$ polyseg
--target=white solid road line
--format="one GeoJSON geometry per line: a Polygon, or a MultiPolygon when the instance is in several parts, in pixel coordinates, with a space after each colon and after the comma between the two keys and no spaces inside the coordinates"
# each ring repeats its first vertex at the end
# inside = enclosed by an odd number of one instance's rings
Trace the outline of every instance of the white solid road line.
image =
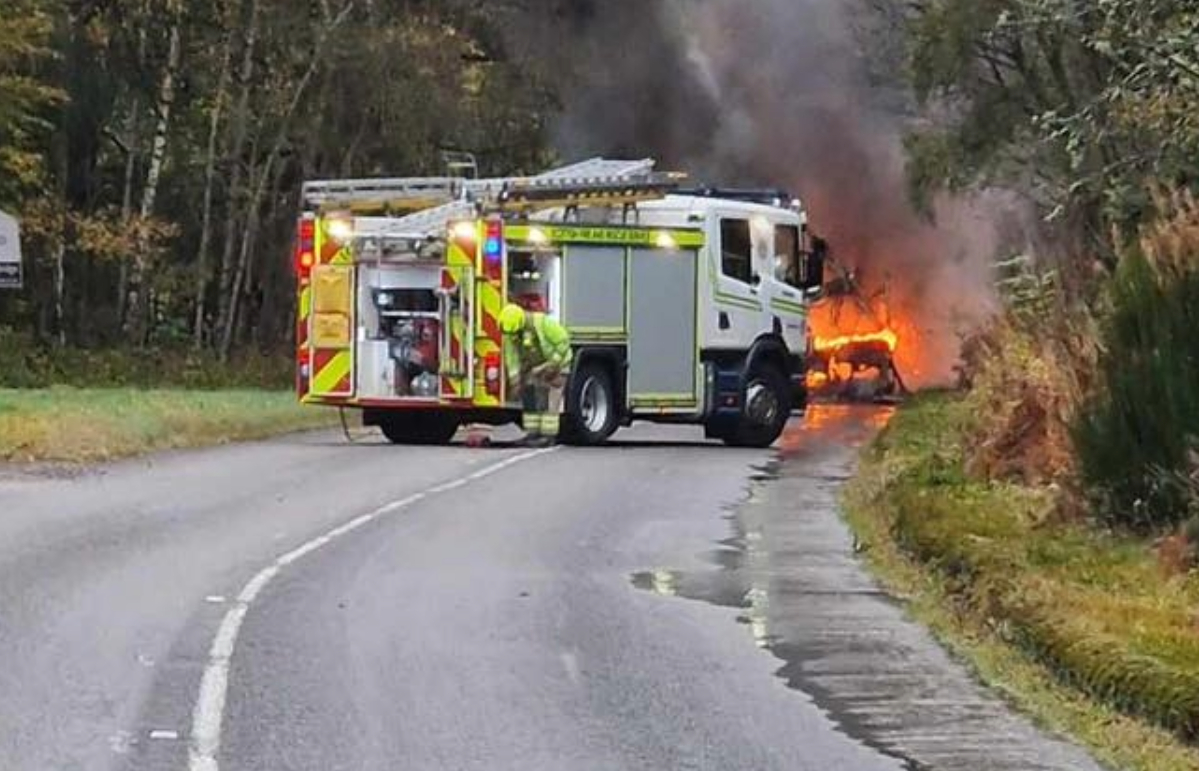
{"type": "Polygon", "coordinates": [[[188,764],[189,771],[218,771],[219,766],[217,758],[220,746],[222,724],[228,688],[229,667],[243,621],[254,600],[284,567],[377,519],[403,510],[425,499],[454,490],[492,475],[514,465],[554,451],[550,448],[521,454],[472,473],[457,480],[439,485],[390,503],[341,525],[280,556],[250,579],[239,593],[222,620],[211,646],[206,667],[203,674],[193,715],[188,764]]]}

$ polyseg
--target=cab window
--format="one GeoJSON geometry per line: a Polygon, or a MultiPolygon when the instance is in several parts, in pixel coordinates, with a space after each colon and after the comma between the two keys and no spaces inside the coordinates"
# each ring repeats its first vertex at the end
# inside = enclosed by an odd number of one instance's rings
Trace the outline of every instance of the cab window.
{"type": "Polygon", "coordinates": [[[721,224],[721,266],[724,275],[747,284],[752,281],[752,243],[750,221],[742,219],[722,219],[721,224]]]}
{"type": "Polygon", "coordinates": [[[794,225],[782,225],[775,228],[775,279],[793,287],[802,288],[803,282],[799,227],[794,225]]]}

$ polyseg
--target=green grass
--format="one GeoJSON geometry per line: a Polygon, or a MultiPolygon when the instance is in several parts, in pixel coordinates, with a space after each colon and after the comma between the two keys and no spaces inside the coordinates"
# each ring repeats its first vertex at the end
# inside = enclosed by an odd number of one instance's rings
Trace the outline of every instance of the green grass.
{"type": "Polygon", "coordinates": [[[292,431],[331,425],[337,419],[331,411],[297,405],[294,393],[281,391],[241,390],[212,391],[57,388],[30,390],[0,390],[0,459],[11,461],[91,462],[129,456],[156,450],[207,445],[260,438],[292,431]]]}
{"type": "Polygon", "coordinates": [[[859,474],[846,491],[846,517],[869,550],[870,560],[893,590],[911,600],[913,611],[977,668],[979,675],[1052,728],[1078,736],[1103,759],[1123,768],[1165,771],[1199,768],[1199,751],[1192,744],[1199,732],[1199,577],[1166,578],[1147,542],[1056,520],[1050,491],[974,481],[964,473],[959,437],[969,418],[969,406],[949,396],[923,398],[901,411],[864,458],[859,474]]]}

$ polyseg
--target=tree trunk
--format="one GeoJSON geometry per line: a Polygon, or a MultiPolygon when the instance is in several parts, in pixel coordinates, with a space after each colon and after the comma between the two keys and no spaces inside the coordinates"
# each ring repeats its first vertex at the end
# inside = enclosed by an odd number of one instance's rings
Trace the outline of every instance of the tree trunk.
{"type": "Polygon", "coordinates": [[[243,239],[235,275],[228,294],[229,311],[224,317],[220,355],[223,360],[227,359],[232,347],[236,310],[240,288],[247,271],[247,264],[253,241],[259,226],[261,204],[267,185],[272,179],[275,164],[289,133],[292,119],[308,87],[318,70],[329,39],[336,30],[348,17],[354,6],[354,0],[347,0],[337,17],[325,27],[318,39],[307,69],[295,88],[285,113],[282,118],[276,138],[254,183],[252,195],[247,203],[247,231],[243,239]]]}
{"type": "Polygon", "coordinates": [[[128,326],[135,345],[145,344],[147,311],[150,306],[144,284],[150,246],[145,225],[153,212],[166,154],[171,113],[175,97],[175,86],[181,58],[181,37],[182,15],[181,0],[168,0],[170,23],[168,59],[161,79],[156,109],[157,118],[146,179],[139,211],[142,226],[135,246],[134,267],[129,297],[129,313],[128,326]]]}
{"type": "MultiPolygon", "coordinates": [[[[244,342],[251,337],[245,333],[253,332],[253,339],[256,344],[261,342],[258,335],[262,324],[262,309],[261,304],[250,302],[260,297],[259,293],[264,287],[264,279],[268,271],[253,259],[247,259],[246,264],[242,298],[244,323],[241,327],[242,335],[233,337],[244,342]],[[256,283],[259,289],[255,290],[256,283]]],[[[263,223],[275,223],[278,210],[278,204],[286,168],[285,164],[276,164],[265,200],[267,206],[265,218],[260,216],[254,232],[254,240],[249,246],[249,254],[253,255],[263,229],[263,223]]],[[[273,264],[278,260],[268,259],[273,264]]]]}
{"type": "Polygon", "coordinates": [[[205,186],[203,198],[200,243],[198,248],[195,292],[195,311],[193,327],[194,348],[202,347],[204,340],[204,322],[206,311],[206,294],[209,278],[209,250],[211,245],[213,196],[216,166],[216,156],[221,115],[229,86],[234,37],[234,30],[230,24],[222,55],[216,94],[210,118],[205,171],[205,186]]]}
{"type": "Polygon", "coordinates": [[[65,266],[66,246],[65,239],[60,236],[55,239],[53,249],[53,278],[54,312],[56,331],[56,340],[59,347],[65,347],[67,342],[64,304],[65,286],[65,266]]]}
{"type": "MultiPolygon", "coordinates": [[[[123,194],[121,212],[121,221],[126,224],[130,223],[132,211],[140,127],[139,113],[141,108],[139,99],[134,97],[125,122],[124,142],[126,151],[123,194]]],[[[128,261],[123,259],[120,263],[118,280],[116,324],[118,328],[124,324],[128,286],[128,261]]]]}
{"type": "Polygon", "coordinates": [[[233,281],[235,251],[238,243],[238,213],[246,211],[246,205],[242,166],[247,135],[249,102],[252,90],[260,6],[259,0],[247,0],[249,4],[249,16],[244,36],[242,59],[237,79],[240,86],[239,94],[232,120],[232,137],[228,158],[230,169],[229,198],[229,215],[226,219],[225,240],[221,260],[218,287],[218,328],[222,334],[220,350],[222,356],[227,355],[224,331],[229,327],[233,281]]]}
{"type": "MultiPolygon", "coordinates": [[[[141,104],[140,96],[135,92],[132,97],[129,111],[126,117],[123,141],[125,154],[124,184],[121,213],[121,221],[127,225],[131,222],[135,179],[140,141],[141,122],[140,118],[141,104]]],[[[113,331],[114,335],[121,332],[125,324],[129,269],[128,258],[120,260],[117,293],[116,327],[113,331]]],[[[143,66],[146,58],[147,38],[146,26],[141,22],[138,29],[138,43],[135,64],[139,67],[143,66]]],[[[140,17],[143,21],[146,14],[144,6],[140,9],[140,17]]]]}

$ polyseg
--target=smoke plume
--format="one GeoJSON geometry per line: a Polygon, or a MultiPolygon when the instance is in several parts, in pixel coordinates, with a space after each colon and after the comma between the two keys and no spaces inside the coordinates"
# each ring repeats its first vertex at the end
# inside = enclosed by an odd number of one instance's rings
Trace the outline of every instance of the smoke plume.
{"type": "Polygon", "coordinates": [[[594,154],[657,157],[666,167],[684,169],[704,183],[781,186],[804,199],[814,231],[829,239],[838,261],[854,269],[872,292],[887,290],[892,309],[909,332],[900,360],[919,383],[948,378],[956,358],[957,334],[962,325],[978,321],[991,305],[988,265],[997,246],[994,219],[979,202],[940,205],[935,225],[917,215],[908,203],[902,140],[915,110],[899,79],[900,30],[878,12],[883,0],[691,0],[560,0],[555,32],[539,39],[559,41],[541,49],[561,65],[565,98],[556,137],[562,155],[573,158],[594,154]]]}

